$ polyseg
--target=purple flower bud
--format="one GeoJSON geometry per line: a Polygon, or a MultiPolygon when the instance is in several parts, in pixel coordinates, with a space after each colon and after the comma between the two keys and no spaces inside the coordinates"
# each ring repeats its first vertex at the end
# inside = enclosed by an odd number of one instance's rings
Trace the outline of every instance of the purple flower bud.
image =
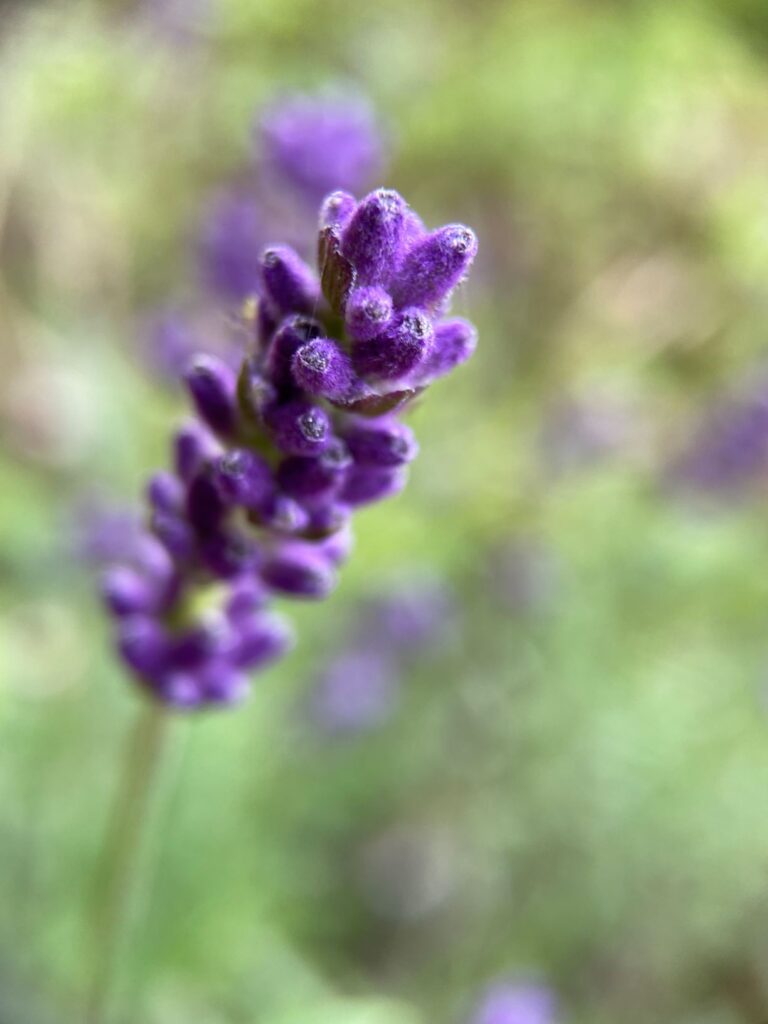
{"type": "Polygon", "coordinates": [[[140,573],[151,578],[154,582],[160,585],[166,585],[170,583],[174,572],[173,560],[169,556],[168,549],[152,533],[143,532],[137,540],[132,556],[132,560],[140,573]]]}
{"type": "Polygon", "coordinates": [[[462,225],[454,224],[438,229],[414,244],[406,254],[392,287],[393,298],[399,306],[410,305],[431,306],[443,299],[459,282],[468,270],[477,252],[477,238],[470,229],[462,225]]]}
{"type": "Polygon", "coordinates": [[[355,266],[360,284],[386,284],[399,261],[407,207],[401,196],[393,190],[380,189],[365,197],[360,203],[343,231],[342,240],[342,253],[355,266]]]}
{"type": "Polygon", "coordinates": [[[419,448],[412,430],[404,424],[394,419],[369,421],[358,420],[347,425],[344,430],[344,439],[357,465],[376,467],[393,467],[410,462],[417,456],[419,448]]]}
{"type": "Polygon", "coordinates": [[[226,363],[214,356],[201,354],[195,357],[185,374],[185,380],[199,415],[212,430],[221,435],[228,435],[233,433],[237,424],[235,398],[236,380],[234,372],[226,363]]]}
{"type": "Polygon", "coordinates": [[[297,351],[313,338],[318,338],[323,332],[318,322],[307,317],[294,316],[283,323],[274,335],[267,352],[265,363],[265,374],[278,389],[285,391],[295,387],[294,377],[292,371],[292,362],[297,351]]]}
{"type": "Polygon", "coordinates": [[[351,359],[336,342],[327,338],[317,338],[304,345],[297,351],[293,361],[293,377],[297,384],[310,394],[323,397],[333,402],[345,403],[363,396],[367,390],[365,385],[354,370],[351,359]]]}
{"type": "Polygon", "coordinates": [[[203,463],[215,457],[221,450],[218,443],[208,430],[195,420],[189,420],[177,431],[174,437],[174,458],[176,474],[185,482],[189,482],[203,463]]]}
{"type": "Polygon", "coordinates": [[[201,228],[199,247],[202,276],[212,290],[228,300],[241,301],[257,291],[259,280],[259,253],[264,241],[264,233],[258,204],[253,198],[237,191],[224,191],[212,199],[201,228]]]}
{"type": "Polygon", "coordinates": [[[165,471],[161,471],[152,475],[147,486],[147,498],[152,507],[158,510],[173,513],[177,513],[182,510],[184,501],[184,489],[181,480],[173,474],[165,471]]]}
{"type": "Polygon", "coordinates": [[[398,466],[391,468],[371,468],[357,465],[348,475],[344,487],[339,495],[339,500],[351,506],[355,506],[375,502],[399,493],[403,488],[407,480],[407,471],[405,467],[398,466]]]}
{"type": "Polygon", "coordinates": [[[349,514],[347,510],[346,515],[346,521],[332,533],[321,541],[317,546],[323,557],[333,566],[339,566],[345,562],[351,554],[354,547],[354,537],[349,520],[349,514]]]}
{"type": "Polygon", "coordinates": [[[215,661],[203,667],[197,675],[201,691],[206,702],[223,705],[231,705],[241,702],[248,694],[250,687],[246,677],[227,661],[215,661]]]}
{"type": "Polygon", "coordinates": [[[227,511],[227,505],[217,485],[212,472],[203,469],[194,477],[189,486],[187,495],[186,510],[188,519],[192,526],[199,535],[206,536],[216,532],[219,528],[227,511]]]}
{"type": "Polygon", "coordinates": [[[232,663],[238,669],[253,669],[263,667],[287,653],[294,644],[294,632],[285,619],[275,614],[261,614],[241,623],[237,645],[231,657],[232,663]]]}
{"type": "Polygon", "coordinates": [[[271,469],[265,459],[249,449],[235,448],[218,458],[214,468],[216,483],[220,492],[228,503],[251,509],[257,508],[272,494],[274,487],[271,469]]]}
{"type": "Polygon", "coordinates": [[[189,560],[193,556],[195,549],[195,538],[192,529],[181,515],[160,511],[154,511],[151,517],[151,528],[156,537],[160,540],[174,559],[181,562],[189,560]]]}
{"type": "Polygon", "coordinates": [[[249,520],[258,526],[278,534],[290,535],[302,533],[308,525],[309,519],[309,514],[293,497],[273,491],[256,509],[251,510],[249,520]]]}
{"type": "Polygon", "coordinates": [[[375,286],[357,288],[351,291],[347,299],[345,310],[346,324],[350,336],[357,341],[367,341],[379,336],[389,325],[393,312],[392,298],[383,288],[375,286]]]}
{"type": "Polygon", "coordinates": [[[169,651],[169,643],[167,634],[164,628],[155,618],[136,615],[122,619],[118,631],[118,648],[124,662],[136,673],[151,679],[157,677],[165,669],[169,651]]]}
{"type": "Polygon", "coordinates": [[[311,503],[309,507],[309,521],[302,534],[303,538],[309,540],[323,540],[344,530],[348,525],[350,517],[350,509],[345,505],[338,504],[334,501],[325,500],[317,504],[311,503]]]}
{"type": "Polygon", "coordinates": [[[266,248],[261,257],[261,273],[264,290],[272,306],[282,315],[293,313],[313,314],[320,300],[319,283],[314,273],[290,246],[278,245],[266,248]]]}
{"type": "Polygon", "coordinates": [[[285,403],[271,406],[264,413],[265,422],[277,447],[286,454],[309,455],[320,453],[330,444],[332,427],[328,414],[321,407],[301,399],[293,399],[285,403]]]}
{"type": "Polygon", "coordinates": [[[181,709],[192,709],[198,707],[203,701],[201,687],[195,674],[183,672],[173,672],[163,677],[157,686],[155,691],[158,698],[168,705],[181,709]]]}
{"type": "Polygon", "coordinates": [[[402,311],[383,334],[370,341],[355,343],[352,354],[352,363],[360,376],[386,381],[400,379],[413,371],[425,360],[431,349],[434,333],[432,323],[424,311],[417,308],[409,308],[402,311]]]}
{"type": "Polygon", "coordinates": [[[218,616],[197,624],[174,635],[169,643],[168,664],[173,670],[196,670],[215,657],[224,656],[234,650],[235,638],[228,620],[223,616],[218,616]]]}
{"type": "Polygon", "coordinates": [[[277,470],[277,482],[285,493],[299,500],[326,498],[341,486],[347,469],[352,465],[352,460],[345,444],[335,438],[325,451],[318,457],[294,456],[283,460],[277,470]]]}
{"type": "Polygon", "coordinates": [[[230,593],[225,605],[225,613],[232,623],[236,626],[252,617],[254,612],[261,610],[266,604],[268,600],[268,593],[260,581],[254,578],[246,578],[235,581],[231,588],[230,593]]]}
{"type": "Polygon", "coordinates": [[[261,569],[261,578],[273,591],[297,598],[320,599],[324,598],[334,589],[336,582],[336,575],[326,559],[312,545],[296,542],[292,542],[280,546],[267,558],[261,569]]]}
{"type": "Polygon", "coordinates": [[[200,544],[200,556],[203,563],[212,575],[220,579],[230,580],[252,571],[258,563],[258,551],[254,543],[244,536],[230,529],[212,534],[204,539],[200,544]]]}
{"type": "Polygon", "coordinates": [[[319,220],[319,229],[332,228],[340,233],[348,222],[357,206],[357,202],[354,196],[347,192],[338,190],[327,195],[321,206],[319,220]]]}
{"type": "Polygon", "coordinates": [[[471,1019],[471,1024],[554,1024],[557,1009],[555,998],[551,990],[540,985],[506,982],[491,987],[471,1019]]]}
{"type": "Polygon", "coordinates": [[[469,321],[459,318],[439,322],[435,329],[435,335],[431,351],[415,372],[414,379],[420,384],[426,384],[450,372],[456,367],[469,359],[475,350],[477,342],[477,331],[469,321]]]}
{"type": "Polygon", "coordinates": [[[102,591],[105,603],[115,617],[139,614],[150,614],[157,610],[160,602],[160,595],[156,586],[144,576],[127,566],[115,566],[104,573],[102,591]]]}

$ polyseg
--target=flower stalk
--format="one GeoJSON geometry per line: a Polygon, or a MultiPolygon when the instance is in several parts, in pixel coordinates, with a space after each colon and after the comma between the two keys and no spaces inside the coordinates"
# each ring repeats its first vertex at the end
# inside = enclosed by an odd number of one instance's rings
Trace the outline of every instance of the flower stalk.
{"type": "Polygon", "coordinates": [[[120,972],[120,966],[129,938],[142,885],[146,880],[145,855],[152,809],[165,748],[170,717],[162,705],[145,700],[128,740],[122,778],[116,794],[104,849],[104,858],[93,924],[92,976],[83,1024],[105,1024],[109,1020],[120,972]]]}

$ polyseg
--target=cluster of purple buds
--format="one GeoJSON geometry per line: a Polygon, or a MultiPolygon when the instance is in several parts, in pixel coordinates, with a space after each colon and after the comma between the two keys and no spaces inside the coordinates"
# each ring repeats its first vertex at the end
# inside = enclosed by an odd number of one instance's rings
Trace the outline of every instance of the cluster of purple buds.
{"type": "Polygon", "coordinates": [[[236,702],[247,690],[247,672],[282,654],[290,644],[289,630],[267,607],[273,595],[320,600],[335,588],[337,568],[350,551],[352,510],[400,491],[418,449],[414,434],[397,416],[432,383],[469,357],[475,346],[475,329],[465,320],[444,318],[450,294],[467,272],[476,252],[475,234],[460,224],[428,232],[397,192],[380,189],[358,203],[349,193],[333,192],[323,203],[320,218],[318,276],[288,245],[267,246],[259,260],[259,300],[251,303],[253,342],[238,371],[212,354],[194,357],[184,376],[197,414],[174,438],[174,471],[156,474],[149,483],[151,556],[109,570],[105,583],[105,599],[118,624],[118,645],[124,660],[154,697],[174,706],[191,707],[236,702]]]}

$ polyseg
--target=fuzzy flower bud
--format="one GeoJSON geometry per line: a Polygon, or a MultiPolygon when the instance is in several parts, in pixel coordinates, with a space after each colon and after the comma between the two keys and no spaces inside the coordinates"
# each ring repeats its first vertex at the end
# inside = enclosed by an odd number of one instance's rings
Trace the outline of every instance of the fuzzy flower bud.
{"type": "Polygon", "coordinates": [[[437,325],[432,349],[424,361],[414,373],[414,380],[420,384],[426,384],[445,375],[470,358],[476,348],[477,340],[477,331],[469,321],[458,318],[443,321],[437,325]]]}
{"type": "Polygon", "coordinates": [[[285,459],[277,469],[277,482],[284,492],[301,501],[328,497],[341,486],[346,472],[352,464],[352,459],[346,445],[338,439],[334,439],[325,451],[317,457],[307,457],[295,456],[285,459]]]}
{"type": "Polygon", "coordinates": [[[357,420],[344,429],[343,437],[356,465],[386,468],[405,464],[413,460],[418,454],[418,444],[412,430],[395,419],[366,421],[357,420]]]}
{"type": "Polygon", "coordinates": [[[214,471],[219,491],[230,504],[252,509],[257,508],[272,494],[274,487],[271,470],[266,460],[249,449],[237,448],[231,450],[217,460],[214,471]]]}
{"type": "Polygon", "coordinates": [[[385,468],[362,466],[355,466],[348,475],[343,488],[339,495],[339,500],[351,506],[357,506],[374,502],[393,496],[403,489],[407,480],[407,470],[400,466],[385,468]]]}
{"type": "Polygon", "coordinates": [[[203,463],[215,457],[221,450],[218,443],[204,426],[196,421],[191,420],[183,424],[173,437],[175,470],[180,479],[188,483],[203,463]]]}
{"type": "Polygon", "coordinates": [[[181,480],[176,476],[168,472],[162,471],[152,475],[147,486],[147,498],[150,504],[154,509],[171,513],[177,513],[182,509],[184,500],[184,488],[181,480]]]}
{"type": "Polygon", "coordinates": [[[392,286],[393,297],[398,305],[413,305],[432,306],[440,302],[459,282],[467,272],[477,252],[477,238],[470,229],[462,225],[454,224],[442,228],[428,235],[413,245],[407,253],[392,286]]]}
{"type": "Polygon", "coordinates": [[[317,307],[320,297],[319,283],[314,273],[294,250],[290,246],[278,245],[269,247],[263,251],[261,258],[261,275],[264,292],[274,309],[282,315],[293,313],[312,314],[317,307]]]}
{"type": "Polygon", "coordinates": [[[319,218],[319,229],[330,228],[340,232],[347,224],[358,203],[352,194],[338,190],[329,194],[325,199],[321,207],[319,218]]]}
{"type": "Polygon", "coordinates": [[[324,409],[303,399],[293,399],[285,403],[272,406],[265,411],[264,420],[277,447],[286,454],[301,455],[311,455],[322,452],[328,445],[332,436],[330,419],[324,409]]]}
{"type": "Polygon", "coordinates": [[[318,338],[322,333],[321,324],[307,317],[294,316],[283,323],[275,334],[270,344],[266,355],[264,371],[274,386],[281,391],[289,390],[295,386],[292,371],[292,361],[298,349],[314,338],[318,338]]]}
{"type": "Polygon", "coordinates": [[[348,297],[345,310],[347,330],[352,338],[358,341],[370,340],[381,334],[389,325],[393,312],[392,298],[383,288],[375,286],[355,288],[348,297]]]}
{"type": "Polygon", "coordinates": [[[399,260],[407,206],[398,193],[392,190],[379,189],[362,200],[349,221],[342,235],[342,253],[355,266],[360,283],[370,285],[387,283],[399,260]]]}
{"type": "Polygon", "coordinates": [[[263,667],[288,652],[294,644],[294,632],[285,619],[275,614],[262,613],[241,622],[238,640],[232,655],[232,662],[237,668],[251,670],[263,667]]]}
{"type": "Polygon", "coordinates": [[[431,320],[424,311],[417,308],[408,308],[398,315],[384,333],[370,341],[356,343],[352,352],[352,364],[361,377],[382,381],[399,380],[415,370],[426,358],[431,348],[434,332],[431,320]]]}
{"type": "Polygon", "coordinates": [[[210,428],[219,435],[226,436],[234,432],[237,423],[235,399],[236,378],[229,366],[217,357],[200,354],[193,359],[185,374],[184,378],[199,415],[210,428]]]}
{"type": "Polygon", "coordinates": [[[298,348],[293,361],[293,377],[296,383],[309,394],[325,398],[332,402],[346,403],[363,396],[368,389],[354,370],[351,359],[335,341],[327,338],[317,338],[298,348]]]}
{"type": "Polygon", "coordinates": [[[140,573],[126,566],[115,566],[104,574],[102,589],[105,603],[114,615],[123,616],[152,613],[156,610],[160,602],[160,596],[157,586],[140,573]]]}
{"type": "Polygon", "coordinates": [[[293,543],[285,545],[268,556],[261,570],[261,578],[273,591],[298,598],[321,599],[327,596],[336,585],[336,576],[328,561],[309,544],[293,543]]]}

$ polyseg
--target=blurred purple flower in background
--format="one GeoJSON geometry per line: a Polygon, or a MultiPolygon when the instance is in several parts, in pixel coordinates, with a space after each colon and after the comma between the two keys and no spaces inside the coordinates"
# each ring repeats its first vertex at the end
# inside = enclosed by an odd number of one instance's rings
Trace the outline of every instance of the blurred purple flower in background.
{"type": "Polygon", "coordinates": [[[673,488],[700,492],[713,496],[734,494],[747,491],[751,486],[768,481],[768,381],[762,379],[758,384],[719,402],[700,419],[687,446],[668,468],[666,476],[673,488]]]}
{"type": "Polygon", "coordinates": [[[545,413],[538,440],[541,463],[548,474],[559,476],[593,467],[628,447],[636,438],[638,425],[632,412],[625,404],[601,394],[568,396],[551,405],[545,413]]]}
{"type": "Polygon", "coordinates": [[[106,497],[88,497],[80,501],[74,511],[71,527],[67,534],[72,538],[74,557],[96,568],[102,567],[117,560],[132,559],[141,544],[144,532],[140,518],[135,508],[106,497]]]}
{"type": "Polygon", "coordinates": [[[197,312],[179,307],[166,307],[146,316],[139,333],[147,362],[157,376],[170,383],[178,383],[192,357],[200,353],[212,353],[234,368],[238,366],[245,349],[246,337],[241,324],[234,320],[229,320],[224,313],[197,312]]]}
{"type": "Polygon", "coordinates": [[[261,209],[257,198],[242,187],[220,190],[212,197],[204,214],[199,239],[199,257],[202,277],[205,284],[214,294],[229,302],[239,302],[258,293],[260,270],[259,256],[266,239],[261,209]]]}
{"type": "Polygon", "coordinates": [[[409,586],[403,586],[383,596],[378,595],[363,601],[357,616],[344,640],[344,647],[316,677],[309,696],[310,717],[315,724],[328,734],[355,733],[375,728],[385,723],[396,710],[403,678],[415,658],[428,649],[437,647],[456,629],[456,607],[447,587],[436,580],[414,579],[409,586]]]}
{"type": "Polygon", "coordinates": [[[365,100],[357,97],[296,95],[278,99],[257,122],[258,147],[268,169],[279,184],[292,187],[314,205],[334,189],[355,192],[368,188],[382,172],[384,163],[382,139],[373,111],[365,100]]]}
{"type": "Polygon", "coordinates": [[[330,734],[360,732],[382,724],[391,717],[396,705],[399,686],[398,670],[394,660],[378,650],[350,649],[343,652],[333,659],[315,681],[310,698],[310,714],[314,723],[330,734]]]}
{"type": "Polygon", "coordinates": [[[470,1020],[470,1024],[554,1024],[557,1012],[556,999],[551,990],[538,984],[508,981],[497,983],[488,989],[485,996],[470,1020]]]}

